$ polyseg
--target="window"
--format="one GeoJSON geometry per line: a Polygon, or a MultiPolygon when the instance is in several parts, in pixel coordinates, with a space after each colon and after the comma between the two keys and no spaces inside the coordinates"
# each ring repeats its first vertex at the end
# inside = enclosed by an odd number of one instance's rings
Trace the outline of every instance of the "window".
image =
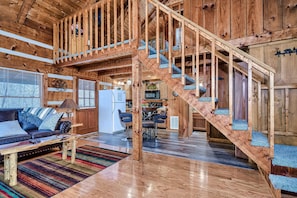
{"type": "Polygon", "coordinates": [[[13,108],[36,107],[40,107],[42,103],[42,74],[38,73],[12,69],[2,68],[0,66],[0,108],[13,108]]]}
{"type": "Polygon", "coordinates": [[[79,83],[78,81],[79,87],[78,97],[79,101],[79,107],[82,108],[91,108],[95,107],[95,81],[92,81],[79,79],[79,83]]]}

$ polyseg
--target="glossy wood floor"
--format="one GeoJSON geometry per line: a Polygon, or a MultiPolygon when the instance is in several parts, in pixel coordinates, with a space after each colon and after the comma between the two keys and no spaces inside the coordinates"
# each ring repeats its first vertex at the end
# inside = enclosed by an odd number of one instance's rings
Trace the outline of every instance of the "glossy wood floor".
{"type": "MultiPolygon", "coordinates": [[[[122,197],[184,197],[233,197],[272,197],[267,184],[257,170],[243,168],[200,161],[196,160],[149,152],[143,152],[143,159],[141,162],[132,160],[132,155],[94,175],[55,196],[56,197],[122,197]]],[[[131,152],[130,147],[121,147],[113,145],[109,145],[94,141],[81,140],[78,144],[89,144],[124,152],[131,152]]]]}

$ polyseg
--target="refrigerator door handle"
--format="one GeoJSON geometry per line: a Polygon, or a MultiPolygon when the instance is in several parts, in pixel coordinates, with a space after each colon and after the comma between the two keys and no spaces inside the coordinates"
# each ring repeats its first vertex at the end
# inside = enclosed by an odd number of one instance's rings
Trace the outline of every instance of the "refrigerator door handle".
{"type": "Polygon", "coordinates": [[[114,113],[115,109],[115,96],[113,91],[112,93],[112,113],[114,113]]]}

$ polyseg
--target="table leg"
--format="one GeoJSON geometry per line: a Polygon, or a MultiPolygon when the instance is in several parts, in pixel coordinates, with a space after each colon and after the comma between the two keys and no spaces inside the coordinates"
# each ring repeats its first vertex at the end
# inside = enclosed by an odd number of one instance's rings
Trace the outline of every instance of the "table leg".
{"type": "Polygon", "coordinates": [[[72,143],[72,147],[71,158],[71,163],[73,164],[75,161],[76,153],[76,149],[77,141],[75,138],[72,143]]]}
{"type": "Polygon", "coordinates": [[[13,154],[8,154],[4,156],[4,181],[10,185],[11,186],[15,186],[17,183],[17,153],[11,153],[13,154]]]}
{"type": "Polygon", "coordinates": [[[67,159],[67,155],[68,145],[69,142],[65,141],[67,142],[63,142],[62,151],[62,159],[65,160],[67,159]]]}

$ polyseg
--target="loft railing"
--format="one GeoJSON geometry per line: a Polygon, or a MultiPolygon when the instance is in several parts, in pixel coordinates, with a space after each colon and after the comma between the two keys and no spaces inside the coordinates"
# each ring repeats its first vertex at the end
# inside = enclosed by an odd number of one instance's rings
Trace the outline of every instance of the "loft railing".
{"type": "Polygon", "coordinates": [[[54,52],[53,57],[56,64],[61,63],[81,58],[81,57],[98,53],[99,51],[110,50],[110,48],[116,48],[125,44],[131,44],[132,36],[132,0],[102,0],[59,21],[53,25],[53,38],[54,52]]]}
{"type": "MultiPolygon", "coordinates": [[[[216,99],[218,96],[219,85],[218,80],[218,65],[219,61],[224,62],[228,65],[228,73],[229,107],[230,125],[233,121],[233,98],[237,94],[233,87],[234,71],[238,71],[247,77],[248,85],[248,114],[247,118],[249,135],[251,140],[252,132],[252,112],[253,84],[261,87],[261,83],[266,83],[269,91],[269,101],[268,138],[270,146],[270,157],[274,157],[274,78],[275,70],[271,67],[239,49],[189,20],[173,10],[156,0],[146,0],[146,13],[144,34],[146,46],[146,53],[149,54],[149,47],[150,42],[149,38],[154,38],[155,45],[157,56],[157,62],[160,63],[161,52],[168,60],[168,72],[172,73],[172,63],[175,63],[175,58],[180,57],[181,81],[183,85],[186,82],[186,56],[192,55],[192,73],[187,75],[191,75],[195,80],[196,88],[196,96],[199,97],[199,83],[206,83],[204,78],[203,82],[199,72],[200,59],[200,54],[203,54],[202,62],[203,66],[202,72],[205,76],[206,72],[206,57],[210,54],[211,58],[210,62],[211,82],[210,94],[213,111],[216,107],[216,99]],[[150,35],[152,31],[152,27],[148,27],[153,23],[149,23],[149,12],[152,8],[156,10],[155,25],[155,35],[150,35]],[[192,43],[190,47],[186,45],[186,39],[192,38],[192,43]],[[239,60],[245,64],[245,68],[236,63],[234,59],[239,60]],[[219,51],[225,51],[228,55],[224,55],[219,51]],[[160,34],[161,26],[164,31],[163,34],[160,34]]],[[[261,93],[260,87],[257,94],[261,93]]]]}

